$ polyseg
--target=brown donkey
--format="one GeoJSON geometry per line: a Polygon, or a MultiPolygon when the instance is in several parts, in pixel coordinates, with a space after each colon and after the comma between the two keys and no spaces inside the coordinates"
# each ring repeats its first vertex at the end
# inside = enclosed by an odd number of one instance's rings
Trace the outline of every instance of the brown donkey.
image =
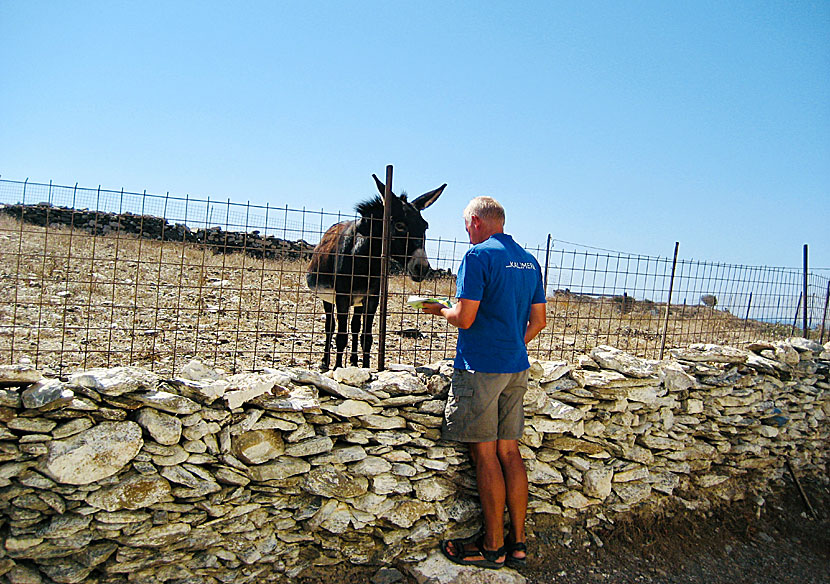
{"type": "MultiPolygon", "coordinates": [[[[355,306],[351,322],[352,346],[349,364],[358,365],[358,342],[362,350],[362,367],[368,367],[370,351],[373,342],[372,333],[373,320],[379,301],[381,266],[382,230],[384,207],[383,198],[377,197],[355,205],[360,218],[335,224],[326,231],[315,248],[307,272],[307,285],[322,300],[325,312],[325,350],[322,362],[324,370],[330,367],[331,343],[336,320],[337,327],[335,368],[341,367],[348,338],[347,322],[350,307],[355,306]]],[[[398,197],[393,192],[390,224],[391,232],[390,256],[404,266],[413,281],[418,282],[424,279],[431,269],[424,249],[427,224],[420,212],[434,203],[445,189],[445,184],[408,202],[405,193],[398,197]]],[[[373,174],[378,191],[384,196],[385,185],[373,174]]]]}

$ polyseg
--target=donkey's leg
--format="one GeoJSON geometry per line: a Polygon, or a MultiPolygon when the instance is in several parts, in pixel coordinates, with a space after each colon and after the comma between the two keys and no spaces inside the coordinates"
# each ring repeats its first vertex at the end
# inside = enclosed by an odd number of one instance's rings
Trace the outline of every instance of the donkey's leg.
{"type": "Polygon", "coordinates": [[[361,329],[361,323],[363,319],[364,310],[364,306],[360,305],[354,307],[354,313],[351,320],[351,326],[352,338],[350,360],[350,364],[353,366],[357,366],[358,360],[359,334],[361,329]]]}
{"type": "Polygon", "coordinates": [[[336,354],[335,369],[343,366],[343,356],[348,340],[348,314],[350,306],[350,299],[348,295],[336,295],[335,302],[337,324],[336,347],[336,354]]]}
{"type": "Polygon", "coordinates": [[[334,312],[334,304],[324,301],[323,300],[323,305],[325,313],[325,340],[324,353],[321,365],[323,370],[327,370],[330,364],[331,350],[331,343],[335,325],[334,312]]]}
{"type": "Polygon", "coordinates": [[[364,312],[362,336],[362,366],[367,369],[370,365],[370,353],[373,342],[372,331],[374,315],[378,307],[379,300],[379,296],[368,296],[364,304],[364,312]]]}

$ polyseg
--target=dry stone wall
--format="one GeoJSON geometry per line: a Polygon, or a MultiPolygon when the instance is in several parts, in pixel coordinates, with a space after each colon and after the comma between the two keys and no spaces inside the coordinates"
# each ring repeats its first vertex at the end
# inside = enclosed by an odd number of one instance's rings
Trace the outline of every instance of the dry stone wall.
{"type": "MultiPolygon", "coordinates": [[[[440,537],[471,534],[479,519],[474,477],[464,447],[440,440],[440,426],[452,370],[449,362],[377,372],[349,367],[327,374],[291,367],[229,376],[193,361],[171,380],[131,366],[83,371],[64,379],[47,379],[26,363],[0,366],[0,577],[4,582],[197,583],[284,581],[316,567],[342,562],[409,565],[421,571],[441,563],[434,550],[440,537]]],[[[641,506],[679,501],[689,507],[761,493],[782,475],[787,461],[802,475],[826,473],[830,407],[830,347],[796,338],[787,341],[733,348],[704,344],[671,351],[671,359],[660,362],[640,359],[608,346],[598,347],[575,363],[534,361],[525,405],[527,425],[521,445],[530,480],[530,519],[546,513],[564,522],[583,521],[590,527],[641,506]]]]}
{"type": "Polygon", "coordinates": [[[172,224],[163,218],[126,212],[120,214],[52,205],[44,202],[34,205],[10,204],[0,205],[0,212],[30,224],[46,227],[70,227],[95,235],[122,234],[133,234],[149,239],[207,245],[218,253],[244,252],[255,257],[273,258],[282,257],[293,259],[310,257],[314,246],[302,240],[290,241],[267,235],[263,236],[259,231],[229,231],[217,226],[193,229],[182,223],[172,224]]]}

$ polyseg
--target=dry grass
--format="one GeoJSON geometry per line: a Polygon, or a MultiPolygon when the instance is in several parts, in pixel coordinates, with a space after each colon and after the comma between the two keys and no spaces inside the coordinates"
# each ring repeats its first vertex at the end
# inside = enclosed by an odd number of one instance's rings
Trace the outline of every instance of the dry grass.
{"type": "MultiPolygon", "coordinates": [[[[0,214],[0,364],[28,358],[39,367],[60,373],[88,367],[138,364],[169,375],[194,356],[233,373],[279,364],[316,364],[320,359],[324,341],[322,307],[305,286],[305,261],[258,259],[242,254],[219,254],[204,246],[142,239],[122,233],[97,237],[64,227],[36,227],[0,214]]],[[[530,346],[531,353],[541,358],[573,358],[599,344],[610,344],[639,355],[655,357],[659,351],[666,306],[642,301],[627,303],[572,294],[557,294],[548,300],[548,327],[530,346]]],[[[454,280],[447,278],[416,284],[401,275],[391,278],[386,350],[386,363],[423,364],[454,355],[455,331],[445,321],[421,314],[404,303],[408,294],[454,295],[454,280]]],[[[788,332],[754,321],[746,322],[727,313],[706,307],[672,307],[667,334],[667,346],[679,346],[701,341],[733,344],[788,332]]]]}

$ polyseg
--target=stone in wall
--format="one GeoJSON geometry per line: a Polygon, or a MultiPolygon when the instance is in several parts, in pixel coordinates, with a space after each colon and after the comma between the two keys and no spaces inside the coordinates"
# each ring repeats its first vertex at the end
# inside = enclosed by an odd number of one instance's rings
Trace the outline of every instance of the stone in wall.
{"type": "MultiPolygon", "coordinates": [[[[48,442],[46,455],[42,462],[42,472],[59,483],[75,485],[86,485],[114,475],[123,468],[136,456],[143,445],[140,427],[134,422],[102,422],[82,432],[61,440],[52,440],[48,442]]],[[[39,430],[29,427],[30,432],[39,430]]]]}

